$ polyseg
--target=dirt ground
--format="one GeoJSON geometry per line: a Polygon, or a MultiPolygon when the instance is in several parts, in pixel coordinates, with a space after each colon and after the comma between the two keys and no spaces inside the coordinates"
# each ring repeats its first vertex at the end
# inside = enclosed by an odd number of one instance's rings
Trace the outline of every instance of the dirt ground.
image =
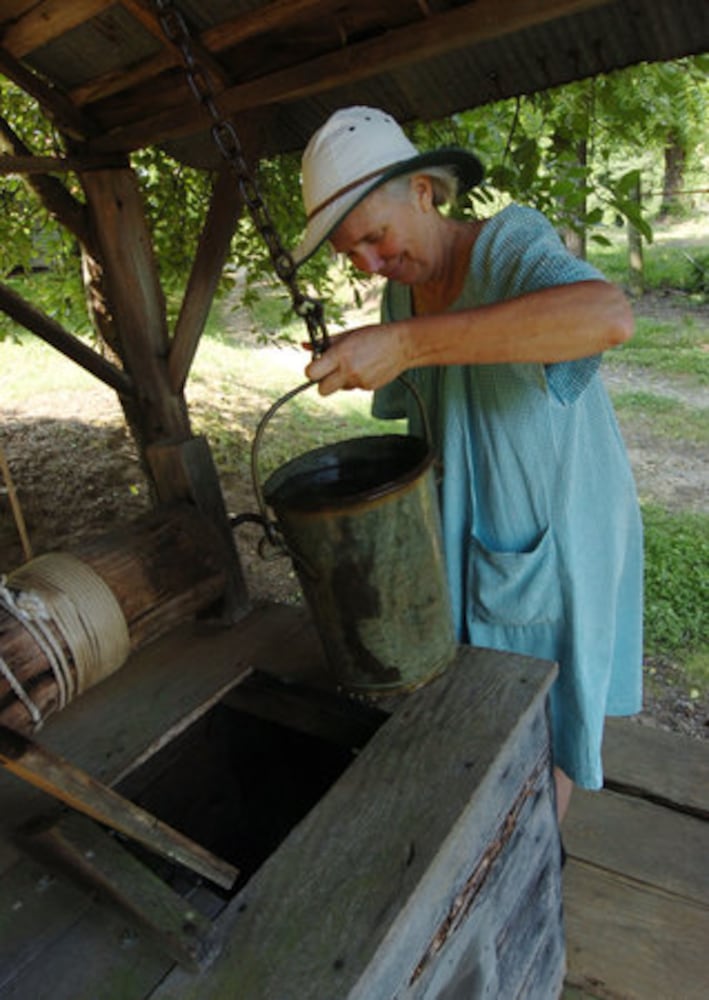
{"type": "MultiPolygon", "coordinates": [[[[0,405],[3,445],[21,503],[34,555],[53,549],[70,550],[79,538],[112,530],[141,514],[148,506],[147,491],[132,442],[123,423],[121,411],[111,391],[99,385],[86,391],[37,395],[10,408],[0,405]]],[[[651,422],[638,418],[623,418],[622,426],[641,497],[674,510],[708,511],[708,455],[690,442],[672,441],[654,432],[651,422]]],[[[709,740],[709,698],[691,698],[672,663],[656,659],[647,664],[649,678],[641,722],[709,740]]],[[[257,555],[258,530],[248,527],[238,529],[237,542],[253,598],[297,602],[302,598],[294,574],[287,560],[266,562],[257,555]]],[[[678,378],[650,376],[638,370],[607,366],[605,377],[610,388],[649,391],[683,400],[693,406],[707,408],[707,394],[678,378]]],[[[23,553],[7,496],[0,495],[0,572],[8,572],[23,561],[23,553]]],[[[253,511],[255,506],[245,455],[238,474],[225,475],[222,483],[229,511],[253,511]]],[[[683,303],[653,296],[637,304],[637,310],[665,318],[681,311],[683,303]]],[[[262,414],[255,409],[252,426],[262,414]]]]}

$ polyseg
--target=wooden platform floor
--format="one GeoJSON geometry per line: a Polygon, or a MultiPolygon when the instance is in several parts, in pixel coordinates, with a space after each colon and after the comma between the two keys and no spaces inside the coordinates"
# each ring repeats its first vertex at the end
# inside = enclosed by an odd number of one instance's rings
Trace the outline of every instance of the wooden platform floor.
{"type": "Polygon", "coordinates": [[[564,1000],[617,1000],[705,1000],[709,995],[709,742],[692,740],[626,720],[609,720],[604,751],[607,787],[600,793],[575,792],[562,834],[569,858],[563,875],[568,968],[564,1000]]]}
{"type": "MultiPolygon", "coordinates": [[[[569,858],[563,875],[568,970],[563,1000],[691,1000],[709,997],[709,742],[694,741],[624,720],[612,720],[607,727],[605,754],[607,788],[601,793],[576,793],[562,831],[569,858]]],[[[111,785],[177,735],[219,699],[237,695],[240,678],[254,668],[308,682],[318,646],[299,612],[276,606],[256,612],[232,631],[169,637],[159,645],[160,656],[149,648],[134,657],[129,665],[67,709],[42,732],[42,742],[111,785]]],[[[0,996],[9,1000],[79,1000],[56,987],[63,976],[46,977],[44,958],[51,950],[54,972],[92,955],[98,969],[101,951],[113,942],[112,962],[126,950],[124,917],[93,906],[87,896],[60,880],[45,884],[32,861],[21,861],[9,831],[44,807],[46,797],[8,775],[0,776],[0,897],[9,906],[4,934],[0,934],[0,996]],[[14,948],[13,939],[22,937],[27,947],[14,948]],[[17,881],[24,872],[29,880],[24,888],[17,881]]],[[[131,950],[124,955],[130,966],[131,987],[111,996],[94,991],[89,1000],[146,1000],[171,968],[172,962],[147,942],[131,937],[131,950]]],[[[211,899],[199,907],[207,914],[211,899]]]]}

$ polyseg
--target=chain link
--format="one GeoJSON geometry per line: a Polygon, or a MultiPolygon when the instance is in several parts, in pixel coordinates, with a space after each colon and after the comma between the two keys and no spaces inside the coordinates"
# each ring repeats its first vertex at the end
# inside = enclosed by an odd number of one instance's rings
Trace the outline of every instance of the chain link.
{"type": "Polygon", "coordinates": [[[203,106],[212,120],[211,136],[220,153],[235,173],[241,194],[258,232],[266,244],[276,274],[289,290],[294,311],[306,323],[314,356],[323,353],[329,345],[329,337],[325,323],[322,302],[303,293],[297,282],[297,266],[289,250],[283,246],[255,180],[250,173],[240,142],[233,124],[220,113],[216,103],[216,96],[207,72],[197,56],[189,29],[181,12],[171,0],[152,0],[165,37],[180,50],[184,63],[188,84],[197,102],[203,106]]]}

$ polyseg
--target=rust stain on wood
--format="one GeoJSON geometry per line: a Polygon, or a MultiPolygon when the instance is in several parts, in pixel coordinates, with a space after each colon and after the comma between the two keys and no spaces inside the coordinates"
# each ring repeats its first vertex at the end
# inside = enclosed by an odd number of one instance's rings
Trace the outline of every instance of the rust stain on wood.
{"type": "Polygon", "coordinates": [[[449,939],[460,928],[484,886],[496,860],[512,837],[517,827],[520,814],[525,804],[538,790],[541,776],[549,768],[549,760],[546,754],[527,779],[509,811],[504,818],[495,836],[460,890],[453,899],[448,911],[418,963],[409,982],[409,986],[413,985],[449,939]]]}

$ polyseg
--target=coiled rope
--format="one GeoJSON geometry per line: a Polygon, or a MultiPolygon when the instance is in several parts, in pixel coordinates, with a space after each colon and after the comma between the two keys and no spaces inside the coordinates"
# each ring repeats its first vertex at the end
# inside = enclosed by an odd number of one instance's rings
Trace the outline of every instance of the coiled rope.
{"type": "MultiPolygon", "coordinates": [[[[59,709],[121,666],[130,651],[129,630],[121,608],[109,587],[92,568],[75,556],[65,553],[48,553],[28,562],[0,580],[0,603],[29,633],[42,651],[51,669],[57,685],[59,709]]],[[[35,728],[39,728],[44,720],[40,710],[1,655],[0,672],[30,715],[35,728]]]]}

